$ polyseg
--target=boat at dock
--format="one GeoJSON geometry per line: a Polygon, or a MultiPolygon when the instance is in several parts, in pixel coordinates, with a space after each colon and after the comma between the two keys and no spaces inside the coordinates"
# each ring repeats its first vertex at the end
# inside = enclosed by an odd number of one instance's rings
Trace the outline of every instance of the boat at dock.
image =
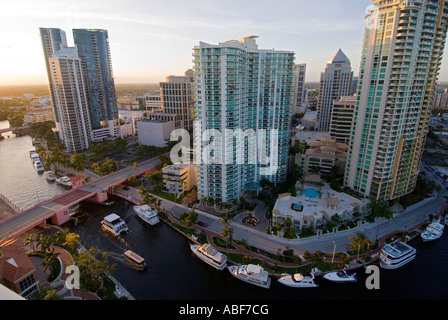
{"type": "Polygon", "coordinates": [[[56,183],[60,184],[67,187],[72,187],[72,182],[70,178],[66,176],[62,176],[64,177],[57,178],[55,179],[56,183]]]}
{"type": "Polygon", "coordinates": [[[351,272],[351,271],[343,269],[344,270],[341,270],[327,273],[322,277],[330,281],[335,282],[341,283],[348,282],[355,282],[357,281],[356,274],[351,272]]]}
{"type": "Polygon", "coordinates": [[[151,225],[155,225],[159,222],[159,218],[157,212],[147,205],[143,205],[141,206],[134,206],[134,210],[139,217],[145,222],[151,225]]]}
{"type": "Polygon", "coordinates": [[[57,177],[56,176],[53,171],[45,171],[43,175],[46,180],[51,181],[55,181],[57,177]]]}
{"type": "Polygon", "coordinates": [[[45,171],[45,169],[43,163],[40,161],[36,161],[35,163],[34,161],[34,166],[37,171],[37,172],[41,172],[45,171]]]}
{"type": "Polygon", "coordinates": [[[279,282],[284,285],[291,287],[298,288],[303,288],[318,287],[318,286],[315,282],[315,277],[313,273],[305,272],[301,272],[303,273],[298,273],[291,275],[285,275],[278,279],[278,283],[279,282]]]}
{"type": "Polygon", "coordinates": [[[227,256],[218,251],[209,244],[207,243],[201,245],[192,244],[190,247],[193,253],[202,260],[213,267],[219,270],[223,270],[227,265],[227,256]]]}
{"type": "Polygon", "coordinates": [[[396,269],[402,266],[411,261],[415,258],[416,254],[416,249],[403,242],[397,240],[389,244],[386,244],[380,253],[380,266],[385,269],[396,269]]]}
{"type": "Polygon", "coordinates": [[[232,266],[228,267],[229,272],[236,278],[245,282],[264,288],[269,288],[271,283],[271,279],[268,275],[268,272],[258,265],[249,264],[247,265],[232,266]]]}
{"type": "Polygon", "coordinates": [[[435,220],[429,224],[425,230],[421,233],[421,237],[424,242],[427,242],[439,239],[442,235],[443,234],[444,226],[440,221],[441,220],[435,220]]]}

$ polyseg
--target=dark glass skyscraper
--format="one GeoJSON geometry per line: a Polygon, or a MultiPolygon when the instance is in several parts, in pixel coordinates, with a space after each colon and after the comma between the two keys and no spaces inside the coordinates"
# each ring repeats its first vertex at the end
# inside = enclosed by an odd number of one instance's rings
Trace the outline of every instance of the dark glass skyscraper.
{"type": "Polygon", "coordinates": [[[111,60],[108,35],[107,30],[97,29],[73,29],[74,43],[78,50],[79,56],[83,62],[84,71],[86,79],[86,85],[88,88],[89,99],[91,104],[91,109],[92,129],[96,129],[105,127],[111,124],[111,121],[118,119],[117,102],[111,60]]]}
{"type": "Polygon", "coordinates": [[[52,54],[67,46],[66,34],[63,30],[56,28],[39,28],[46,66],[47,73],[49,84],[50,95],[54,109],[55,121],[59,124],[59,116],[55,106],[55,97],[52,80],[52,75],[49,60],[52,56],[52,54]]]}

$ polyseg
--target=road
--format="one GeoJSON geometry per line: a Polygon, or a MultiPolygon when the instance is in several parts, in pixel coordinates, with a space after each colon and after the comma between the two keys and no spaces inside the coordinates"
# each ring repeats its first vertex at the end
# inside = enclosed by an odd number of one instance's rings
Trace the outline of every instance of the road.
{"type": "MultiPolygon", "coordinates": [[[[276,254],[280,248],[282,252],[286,247],[294,250],[294,255],[301,255],[306,251],[312,252],[321,251],[327,253],[332,253],[335,248],[336,252],[346,252],[351,241],[349,237],[358,232],[365,234],[370,239],[374,241],[381,237],[400,230],[404,231],[412,229],[423,222],[427,222],[430,214],[434,216],[438,214],[441,207],[447,204],[446,196],[448,195],[447,189],[444,186],[442,192],[435,195],[435,197],[426,199],[409,207],[404,211],[395,214],[393,219],[378,218],[374,223],[366,223],[355,228],[301,239],[289,239],[283,238],[273,235],[269,235],[262,231],[247,226],[242,223],[240,216],[228,221],[233,229],[233,239],[238,240],[243,240],[250,245],[267,251],[276,254]]],[[[195,209],[198,214],[198,220],[202,221],[207,229],[220,234],[224,227],[220,218],[205,212],[195,209]]],[[[173,203],[162,198],[157,197],[162,200],[161,207],[170,211],[178,217],[189,209],[179,204],[173,203]]],[[[133,197],[138,197],[138,190],[130,188],[129,192],[133,197]]],[[[435,175],[434,178],[438,184],[442,185],[442,180],[435,175]]]]}

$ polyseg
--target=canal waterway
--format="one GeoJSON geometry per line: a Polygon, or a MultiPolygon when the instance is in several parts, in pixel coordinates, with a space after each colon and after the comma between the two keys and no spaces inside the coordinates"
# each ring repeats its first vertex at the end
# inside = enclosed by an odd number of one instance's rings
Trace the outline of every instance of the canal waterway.
{"type": "MultiPolygon", "coordinates": [[[[64,226],[79,234],[82,244],[88,248],[94,246],[102,252],[107,252],[111,263],[117,263],[115,278],[138,300],[239,300],[248,302],[252,300],[371,300],[375,299],[388,300],[406,299],[431,300],[448,300],[448,235],[446,229],[442,238],[434,242],[424,243],[417,237],[409,243],[417,249],[417,256],[412,262],[397,270],[380,270],[380,289],[367,289],[365,283],[367,276],[363,267],[356,270],[358,282],[349,284],[336,284],[318,278],[319,287],[296,289],[283,286],[273,279],[271,286],[268,290],[247,284],[232,277],[227,270],[219,271],[209,266],[194,256],[190,249],[188,240],[182,235],[163,222],[156,226],[151,227],[145,224],[135,215],[132,204],[120,198],[112,198],[114,204],[107,206],[91,203],[82,203],[80,207],[81,213],[77,222],[73,221],[64,226]],[[104,216],[114,211],[124,219],[130,231],[121,238],[114,237],[101,230],[100,222],[104,216]],[[120,256],[128,249],[134,251],[146,259],[148,267],[143,272],[129,268],[120,256]]],[[[13,137],[0,141],[0,192],[23,209],[60,193],[66,190],[54,184],[49,183],[35,171],[29,158],[29,152],[32,148],[32,141],[30,137],[13,137]]],[[[286,305],[294,309],[293,305],[286,305]]]]}

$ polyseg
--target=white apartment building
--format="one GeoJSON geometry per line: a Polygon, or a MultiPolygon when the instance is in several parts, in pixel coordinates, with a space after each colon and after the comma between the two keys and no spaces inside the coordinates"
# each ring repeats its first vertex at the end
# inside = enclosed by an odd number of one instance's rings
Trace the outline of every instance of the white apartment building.
{"type": "Polygon", "coordinates": [[[330,124],[330,137],[341,143],[349,144],[356,103],[356,96],[343,96],[338,100],[333,102],[330,124]]]}
{"type": "Polygon", "coordinates": [[[290,117],[293,92],[293,78],[294,52],[258,49],[254,35],[238,41],[231,40],[214,45],[202,42],[193,49],[196,115],[195,129],[200,137],[204,132],[221,134],[221,138],[206,137],[205,141],[200,138],[195,140],[195,153],[197,161],[200,161],[198,171],[198,191],[200,197],[211,197],[229,203],[240,198],[246,190],[258,189],[260,180],[265,178],[274,183],[286,182],[287,175],[289,146],[288,145],[290,117]],[[265,140],[252,138],[235,139],[228,133],[236,130],[257,132],[262,136],[261,129],[265,130],[265,140]],[[203,161],[205,152],[209,158],[207,162],[203,161]],[[260,151],[266,151],[263,155],[260,151]]]}
{"type": "Polygon", "coordinates": [[[88,99],[84,79],[82,63],[76,48],[69,47],[65,47],[54,53],[48,58],[51,78],[50,84],[53,86],[52,91],[54,98],[53,103],[59,118],[57,124],[60,137],[64,143],[68,152],[77,152],[90,147],[92,140],[92,134],[88,99]]]}
{"type": "Polygon", "coordinates": [[[341,96],[345,96],[349,95],[351,91],[353,74],[350,61],[340,48],[337,53],[328,61],[324,72],[321,73],[318,101],[317,102],[317,130],[328,132],[330,127],[331,109],[332,111],[333,101],[339,100],[341,96]]]}
{"type": "Polygon", "coordinates": [[[396,0],[392,1],[372,0],[373,8],[366,18],[368,23],[365,32],[361,61],[359,86],[344,184],[364,196],[388,200],[395,199],[413,191],[415,187],[425,143],[432,103],[432,97],[440,69],[447,31],[448,19],[448,2],[439,0],[396,0]]]}

